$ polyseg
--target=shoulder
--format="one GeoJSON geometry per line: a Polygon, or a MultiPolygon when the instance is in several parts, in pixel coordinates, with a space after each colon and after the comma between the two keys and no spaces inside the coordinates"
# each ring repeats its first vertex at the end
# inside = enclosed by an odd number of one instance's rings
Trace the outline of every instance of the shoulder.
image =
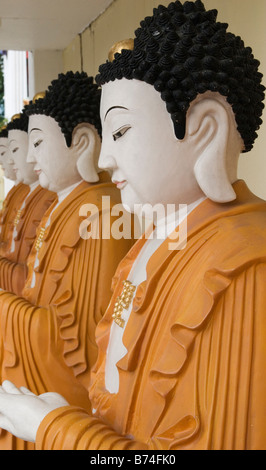
{"type": "Polygon", "coordinates": [[[247,211],[237,214],[224,217],[217,222],[217,226],[218,230],[216,238],[217,243],[223,251],[223,258],[235,258],[237,257],[257,260],[260,258],[266,258],[266,203],[257,206],[252,210],[247,211]]]}
{"type": "Polygon", "coordinates": [[[103,183],[91,185],[84,182],[82,185],[82,189],[76,198],[78,202],[84,204],[88,203],[97,205],[100,210],[106,208],[110,206],[111,207],[116,204],[120,204],[121,202],[120,191],[118,191],[114,184],[110,182],[103,183]]]}

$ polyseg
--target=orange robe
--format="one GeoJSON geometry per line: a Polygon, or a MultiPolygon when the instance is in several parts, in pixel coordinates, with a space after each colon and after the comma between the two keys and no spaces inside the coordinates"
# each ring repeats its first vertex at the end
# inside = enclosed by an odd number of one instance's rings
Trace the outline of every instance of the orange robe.
{"type": "Polygon", "coordinates": [[[14,221],[16,217],[17,212],[21,206],[25,198],[30,190],[29,186],[19,182],[16,186],[15,184],[8,193],[4,201],[0,216],[0,256],[4,256],[9,251],[12,238],[13,229],[14,225],[14,221]]]}
{"type": "Polygon", "coordinates": [[[94,416],[77,407],[63,407],[48,414],[38,429],[36,448],[40,450],[106,449],[193,450],[266,450],[266,374],[265,370],[266,354],[266,203],[251,194],[245,184],[240,181],[235,184],[238,200],[227,204],[217,204],[207,199],[188,216],[188,239],[186,249],[179,251],[169,251],[167,239],[149,260],[147,267],[147,280],[138,287],[129,320],[125,328],[123,342],[128,352],[118,364],[120,385],[118,394],[110,394],[105,387],[105,364],[114,304],[122,289],[122,281],[126,279],[145,241],[139,240],[119,266],[115,278],[114,294],[105,315],[99,324],[96,333],[99,353],[89,390],[94,416]]]}
{"type": "Polygon", "coordinates": [[[43,216],[48,208],[57,197],[56,193],[51,192],[38,185],[26,198],[25,205],[21,211],[22,204],[19,208],[15,218],[15,225],[12,226],[14,230],[16,225],[17,232],[14,241],[14,250],[11,252],[11,244],[9,244],[9,250],[6,250],[5,257],[0,257],[0,287],[4,290],[6,290],[18,295],[22,295],[22,290],[25,284],[27,276],[27,260],[34,242],[37,228],[43,216]]]}
{"type": "MultiPolygon", "coordinates": [[[[52,390],[65,395],[70,403],[84,407],[90,412],[90,403],[87,390],[90,379],[90,370],[96,359],[97,349],[95,342],[95,327],[106,309],[111,296],[111,280],[120,261],[125,255],[132,245],[132,240],[121,240],[97,238],[85,240],[80,237],[79,228],[83,219],[79,215],[80,207],[88,203],[96,205],[100,210],[99,220],[95,219],[94,225],[99,223],[99,234],[105,219],[111,224],[109,212],[101,211],[103,196],[111,196],[111,207],[120,202],[120,193],[105,174],[101,174],[102,182],[94,185],[84,182],[78,185],[60,204],[52,213],[54,203],[47,212],[39,227],[36,241],[29,257],[28,266],[28,278],[21,298],[6,292],[0,292],[1,325],[0,350],[1,380],[10,380],[19,386],[25,386],[39,394],[52,390]],[[38,237],[50,216],[50,221],[42,240],[41,247],[38,237]],[[34,268],[35,254],[38,247],[39,266],[34,268]],[[31,287],[33,274],[35,274],[35,286],[31,287]]],[[[0,439],[0,449],[32,449],[34,445],[16,439],[3,430],[0,439]]]]}

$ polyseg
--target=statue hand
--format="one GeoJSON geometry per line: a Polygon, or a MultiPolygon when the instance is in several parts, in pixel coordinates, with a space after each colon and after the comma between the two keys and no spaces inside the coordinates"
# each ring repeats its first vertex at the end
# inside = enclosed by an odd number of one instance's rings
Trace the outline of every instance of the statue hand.
{"type": "Polygon", "coordinates": [[[60,407],[67,406],[68,404],[62,396],[56,393],[47,393],[37,396],[24,387],[18,388],[12,383],[6,380],[0,387],[0,428],[4,429],[17,437],[26,441],[35,442],[38,428],[41,422],[48,413],[60,407]]]}

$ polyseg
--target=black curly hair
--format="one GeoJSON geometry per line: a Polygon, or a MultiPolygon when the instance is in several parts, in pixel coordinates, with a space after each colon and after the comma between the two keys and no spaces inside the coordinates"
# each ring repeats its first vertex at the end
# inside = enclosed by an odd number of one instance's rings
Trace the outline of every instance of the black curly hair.
{"type": "Polygon", "coordinates": [[[28,123],[29,119],[26,113],[27,108],[27,104],[23,109],[20,114],[16,115],[18,117],[16,117],[7,124],[7,131],[14,130],[20,130],[26,132],[28,131],[28,123]]]}
{"type": "Polygon", "coordinates": [[[6,126],[0,130],[0,138],[7,138],[8,136],[8,131],[6,127],[6,126]]]}
{"type": "Polygon", "coordinates": [[[264,106],[263,102],[265,88],[261,83],[262,75],[258,70],[260,63],[254,58],[251,47],[246,47],[241,38],[227,31],[228,24],[217,22],[217,10],[206,11],[201,0],[194,1],[187,1],[183,4],[179,1],[171,2],[168,7],[160,5],[153,12],[153,16],[145,18],[140,24],[140,28],[136,30],[133,50],[122,50],[121,54],[116,54],[113,62],[107,62],[100,66],[96,81],[100,85],[122,78],[141,80],[153,85],[166,103],[167,111],[171,114],[177,139],[183,139],[185,135],[186,123],[186,115],[191,102],[200,94],[209,91],[217,92],[226,97],[233,109],[238,129],[245,145],[244,153],[251,150],[257,136],[256,132],[262,123],[261,117],[264,106]]]}
{"type": "Polygon", "coordinates": [[[65,74],[59,74],[58,78],[52,81],[46,92],[44,97],[30,103],[27,107],[27,115],[40,114],[52,117],[58,123],[65,138],[67,146],[70,147],[72,142],[72,135],[73,131],[78,124],[87,122],[94,126],[101,138],[100,104],[101,90],[94,82],[93,77],[89,77],[85,72],[68,72],[65,74]]]}

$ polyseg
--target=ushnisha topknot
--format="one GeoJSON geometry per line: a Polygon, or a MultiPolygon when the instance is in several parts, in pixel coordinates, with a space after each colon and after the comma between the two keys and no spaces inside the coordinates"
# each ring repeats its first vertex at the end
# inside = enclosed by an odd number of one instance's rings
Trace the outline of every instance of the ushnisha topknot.
{"type": "Polygon", "coordinates": [[[72,133],[76,126],[81,123],[88,123],[94,126],[101,137],[100,104],[101,90],[94,82],[92,77],[90,77],[84,72],[68,72],[65,74],[59,74],[58,78],[52,81],[46,92],[44,97],[30,103],[27,107],[27,115],[40,114],[52,117],[58,123],[65,138],[67,146],[70,147],[72,142],[72,133]]]}
{"type": "Polygon", "coordinates": [[[119,79],[137,79],[151,84],[160,93],[173,120],[176,136],[179,140],[185,137],[186,119],[186,114],[191,103],[198,95],[208,91],[218,92],[227,98],[234,112],[238,130],[244,142],[245,148],[242,152],[247,152],[251,150],[257,136],[256,132],[262,123],[261,117],[264,106],[263,102],[265,88],[261,83],[263,75],[257,71],[260,63],[254,58],[251,47],[245,47],[243,40],[239,37],[227,31],[228,24],[217,22],[217,10],[206,11],[204,5],[200,0],[187,1],[182,5],[180,1],[171,2],[168,7],[160,5],[153,12],[153,16],[145,18],[140,24],[140,28],[136,30],[133,50],[122,50],[121,54],[115,54],[115,59],[100,66],[96,81],[100,85],[119,79]]]}
{"type": "Polygon", "coordinates": [[[28,123],[29,119],[26,113],[27,107],[27,105],[26,105],[21,112],[21,113],[14,115],[11,120],[7,125],[7,131],[14,130],[19,130],[23,131],[27,133],[28,129],[28,123]]]}

